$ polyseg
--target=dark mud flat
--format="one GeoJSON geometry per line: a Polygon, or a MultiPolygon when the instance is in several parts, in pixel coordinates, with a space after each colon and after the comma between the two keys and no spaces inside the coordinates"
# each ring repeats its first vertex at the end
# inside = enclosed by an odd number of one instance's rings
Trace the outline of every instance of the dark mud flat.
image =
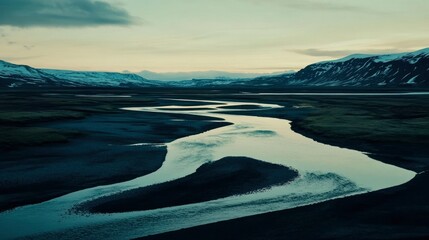
{"type": "Polygon", "coordinates": [[[205,164],[199,168],[192,174],[183,178],[172,181],[138,189],[128,191],[118,194],[98,199],[82,204],[79,209],[85,211],[89,211],[95,213],[107,213],[122,212],[154,209],[188,204],[213,200],[234,195],[242,194],[281,184],[285,184],[298,176],[297,172],[286,167],[244,157],[227,157],[217,161],[205,164]]]}
{"type": "Polygon", "coordinates": [[[183,240],[194,240],[203,239],[207,240],[224,239],[229,240],[244,239],[248,240],[319,239],[410,239],[418,240],[429,239],[429,229],[428,225],[429,219],[429,194],[425,190],[429,181],[429,173],[419,175],[410,182],[404,185],[384,190],[361,195],[334,200],[318,204],[287,210],[241,218],[152,236],[145,237],[139,239],[156,240],[172,239],[183,240]]]}
{"type": "Polygon", "coordinates": [[[139,177],[157,170],[165,159],[166,149],[162,144],[186,136],[199,133],[229,124],[222,122],[212,122],[217,119],[194,116],[122,111],[120,107],[136,105],[158,104],[146,97],[141,99],[122,99],[116,100],[100,98],[94,99],[81,99],[74,96],[40,96],[39,94],[26,96],[31,100],[20,99],[20,94],[11,94],[1,96],[8,99],[0,104],[6,122],[2,126],[2,131],[12,136],[5,149],[0,149],[0,211],[11,209],[23,205],[42,202],[81,189],[124,181],[139,177]],[[17,135],[15,129],[22,129],[25,134],[17,135]],[[52,141],[45,141],[53,136],[60,136],[52,141]],[[148,145],[130,146],[137,143],[146,143],[148,145]],[[64,133],[73,133],[73,135],[60,135],[64,133]],[[65,112],[54,109],[67,109],[65,112]],[[15,101],[18,107],[12,107],[15,101]],[[21,135],[25,138],[20,140],[21,135]]]}

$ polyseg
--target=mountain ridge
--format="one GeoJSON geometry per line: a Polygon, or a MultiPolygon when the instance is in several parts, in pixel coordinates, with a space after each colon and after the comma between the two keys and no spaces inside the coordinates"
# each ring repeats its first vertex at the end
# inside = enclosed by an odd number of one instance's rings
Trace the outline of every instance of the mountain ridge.
{"type": "Polygon", "coordinates": [[[80,87],[90,87],[94,86],[101,87],[150,87],[161,86],[162,83],[145,79],[135,74],[129,74],[113,72],[82,71],[66,70],[42,69],[33,68],[27,65],[19,65],[0,60],[0,87],[80,87]]]}
{"type": "Polygon", "coordinates": [[[182,72],[169,72],[161,73],[145,70],[135,73],[136,74],[141,76],[144,78],[152,80],[169,81],[182,81],[200,79],[253,79],[257,77],[264,76],[270,76],[284,74],[290,71],[286,71],[267,73],[255,73],[237,72],[217,71],[213,70],[207,71],[182,72]]]}
{"type": "Polygon", "coordinates": [[[287,88],[294,87],[390,87],[416,86],[429,87],[429,47],[413,52],[377,55],[361,54],[353,54],[339,59],[314,63],[307,66],[297,72],[251,78],[216,78],[184,80],[179,81],[149,80],[135,73],[60,70],[32,68],[26,65],[19,65],[0,60],[0,87],[191,87],[220,87],[224,88],[233,87],[287,88]]]}
{"type": "Polygon", "coordinates": [[[360,54],[353,54],[339,59],[328,61],[324,61],[311,64],[300,70],[292,77],[289,75],[282,75],[271,77],[264,77],[255,79],[271,86],[284,87],[292,86],[325,87],[364,87],[387,86],[397,87],[404,86],[429,86],[429,48],[425,48],[414,52],[410,52],[393,54],[372,55],[360,54]]]}

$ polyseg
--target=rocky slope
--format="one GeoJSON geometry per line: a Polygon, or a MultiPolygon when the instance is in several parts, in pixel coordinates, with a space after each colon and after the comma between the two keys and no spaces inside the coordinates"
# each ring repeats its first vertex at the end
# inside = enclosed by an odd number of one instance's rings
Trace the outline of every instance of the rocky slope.
{"type": "Polygon", "coordinates": [[[337,60],[321,62],[309,65],[292,76],[291,74],[271,77],[264,77],[253,80],[269,86],[311,86],[315,87],[319,86],[330,87],[334,86],[355,87],[386,86],[429,86],[429,47],[415,52],[407,53],[383,55],[370,55],[356,54],[337,60]]]}

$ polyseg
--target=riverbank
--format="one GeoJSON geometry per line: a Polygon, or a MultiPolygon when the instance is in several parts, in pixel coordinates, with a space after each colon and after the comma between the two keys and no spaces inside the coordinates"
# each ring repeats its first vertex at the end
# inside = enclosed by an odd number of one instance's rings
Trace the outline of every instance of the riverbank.
{"type": "Polygon", "coordinates": [[[113,96],[83,97],[68,93],[49,94],[37,93],[8,93],[0,96],[1,122],[0,132],[2,137],[0,144],[1,157],[0,164],[0,211],[4,211],[15,207],[42,202],[79,190],[91,187],[125,181],[154,172],[161,166],[165,158],[166,148],[164,144],[178,138],[229,125],[217,119],[186,115],[138,113],[120,110],[120,107],[153,105],[162,104],[163,100],[146,96],[136,96],[132,98],[117,98],[113,96]]]}
{"type": "MultiPolygon", "coordinates": [[[[429,235],[427,224],[429,220],[429,192],[426,185],[429,180],[429,155],[427,150],[429,105],[426,96],[355,97],[309,96],[246,96],[245,100],[276,103],[287,107],[282,110],[253,112],[252,115],[268,116],[292,120],[292,130],[318,141],[329,144],[367,152],[373,157],[384,162],[420,172],[413,180],[403,185],[366,194],[329,201],[309,206],[226,221],[148,237],[141,239],[340,239],[426,239],[429,235]]],[[[236,100],[243,101],[243,96],[236,100]]]]}
{"type": "Polygon", "coordinates": [[[209,201],[235,195],[243,194],[271,187],[288,183],[298,176],[297,172],[286,167],[256,160],[244,157],[226,157],[211,163],[207,163],[198,168],[195,173],[179,179],[147,187],[140,188],[127,191],[90,201],[82,204],[77,208],[83,211],[88,211],[92,213],[110,213],[148,210],[161,208],[209,201]]]}
{"type": "Polygon", "coordinates": [[[429,232],[427,225],[429,217],[427,182],[429,181],[429,173],[424,173],[419,175],[409,183],[396,187],[366,194],[333,200],[313,205],[226,221],[142,238],[150,240],[177,239],[204,239],[208,240],[223,239],[229,240],[242,239],[258,240],[267,239],[273,240],[292,239],[395,239],[427,239],[429,232]]]}
{"type": "MultiPolygon", "coordinates": [[[[330,95],[317,96],[309,95],[296,96],[268,95],[223,95],[216,98],[234,101],[247,101],[279,104],[285,108],[265,111],[246,111],[247,115],[271,117],[290,120],[294,131],[321,143],[352,149],[370,154],[374,159],[418,172],[429,170],[429,130],[429,95],[367,96],[350,96],[344,95],[340,96],[330,95]]],[[[241,114],[244,112],[236,112],[233,114],[241,114]]]]}

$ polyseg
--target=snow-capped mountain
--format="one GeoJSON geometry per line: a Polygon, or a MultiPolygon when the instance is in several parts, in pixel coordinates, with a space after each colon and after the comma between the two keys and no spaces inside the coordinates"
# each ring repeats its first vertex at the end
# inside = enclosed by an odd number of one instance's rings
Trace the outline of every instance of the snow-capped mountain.
{"type": "Polygon", "coordinates": [[[429,87],[429,47],[415,52],[383,55],[375,55],[355,54],[340,59],[312,64],[295,73],[288,73],[272,76],[266,76],[254,78],[231,78],[197,79],[177,81],[165,81],[149,80],[133,73],[96,72],[38,69],[23,65],[17,65],[6,62],[0,60],[0,87],[129,87],[220,87],[225,88],[232,87],[258,87],[273,88],[298,87],[383,87],[420,86],[429,87]]]}
{"type": "Polygon", "coordinates": [[[95,72],[79,71],[61,70],[39,69],[34,68],[24,65],[17,65],[0,60],[0,87],[80,87],[154,87],[163,85],[162,82],[147,80],[135,74],[129,74],[110,72],[95,72]]]}
{"type": "Polygon", "coordinates": [[[84,85],[103,87],[124,87],[131,86],[129,87],[148,86],[161,86],[162,83],[155,81],[145,79],[138,75],[130,73],[103,72],[85,71],[53,70],[47,69],[42,71],[52,75],[60,79],[66,79],[69,81],[79,85],[86,86],[84,85]]]}
{"type": "Polygon", "coordinates": [[[349,87],[390,86],[429,86],[429,47],[415,52],[407,53],[380,55],[376,55],[354,54],[337,60],[329,61],[325,61],[309,65],[292,76],[290,75],[281,75],[273,77],[259,78],[258,81],[275,86],[345,86],[349,87]]]}
{"type": "Polygon", "coordinates": [[[9,86],[7,87],[30,86],[55,85],[54,77],[39,70],[23,65],[17,65],[6,62],[0,60],[0,87],[9,86]]]}

